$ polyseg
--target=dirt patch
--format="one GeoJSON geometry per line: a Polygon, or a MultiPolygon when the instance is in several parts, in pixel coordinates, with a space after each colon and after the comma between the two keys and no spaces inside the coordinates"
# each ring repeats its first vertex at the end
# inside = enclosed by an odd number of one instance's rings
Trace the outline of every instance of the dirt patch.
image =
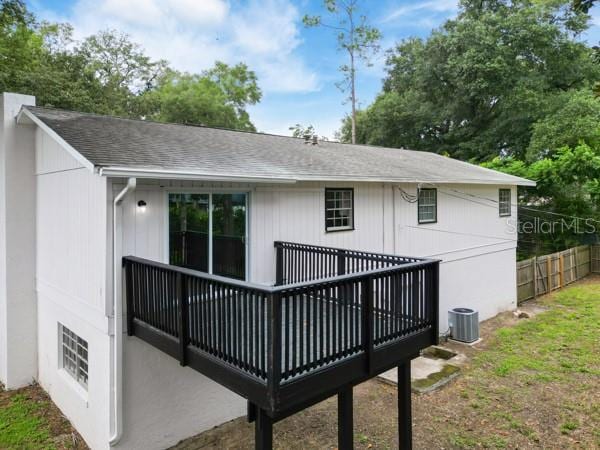
{"type": "MultiPolygon", "coordinates": [[[[445,347],[468,356],[468,362],[460,368],[464,373],[439,390],[426,394],[413,394],[413,442],[416,449],[509,448],[600,448],[600,349],[597,342],[600,329],[600,277],[591,277],[560,293],[520,306],[521,310],[535,310],[537,316],[531,319],[519,319],[510,311],[480,324],[482,341],[472,346],[449,342],[445,347]]],[[[398,448],[397,429],[397,389],[374,379],[354,388],[355,449],[378,449],[398,448]]],[[[334,397],[274,425],[274,446],[279,449],[337,449],[337,405],[334,397]]],[[[254,449],[253,425],[240,418],[182,442],[174,449],[254,449]]]]}
{"type": "Polygon", "coordinates": [[[16,390],[6,391],[0,384],[0,409],[3,413],[0,417],[0,448],[15,448],[72,449],[83,450],[88,448],[84,441],[58,409],[52,402],[46,392],[39,385],[35,384],[16,390]]]}

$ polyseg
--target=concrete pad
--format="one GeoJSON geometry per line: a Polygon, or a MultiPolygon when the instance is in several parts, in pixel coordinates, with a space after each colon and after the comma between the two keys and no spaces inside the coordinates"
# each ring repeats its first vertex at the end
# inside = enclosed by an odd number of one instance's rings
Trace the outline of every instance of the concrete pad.
{"type": "MultiPolygon", "coordinates": [[[[463,366],[467,361],[466,354],[458,353],[449,359],[437,358],[429,356],[420,356],[411,361],[411,381],[413,382],[426,379],[431,375],[441,372],[448,365],[459,367],[463,366]]],[[[378,377],[381,381],[396,385],[397,383],[397,369],[393,368],[383,373],[378,377]]],[[[437,388],[445,384],[452,379],[459,375],[459,371],[424,389],[412,387],[414,391],[421,392],[426,392],[437,388]]]]}
{"type": "MultiPolygon", "coordinates": [[[[419,357],[411,361],[411,381],[422,379],[426,379],[431,374],[441,371],[448,362],[447,360],[439,359],[434,359],[423,357],[419,357]]],[[[393,368],[381,374],[379,377],[394,384],[397,384],[397,369],[393,368]]]]}

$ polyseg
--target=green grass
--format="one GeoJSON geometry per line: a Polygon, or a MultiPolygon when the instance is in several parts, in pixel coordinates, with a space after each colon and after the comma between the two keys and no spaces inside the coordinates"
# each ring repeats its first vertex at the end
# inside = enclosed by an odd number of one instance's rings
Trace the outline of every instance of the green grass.
{"type": "Polygon", "coordinates": [[[474,356],[471,366],[465,370],[457,391],[456,417],[448,418],[441,426],[451,448],[487,448],[544,447],[569,448],[576,440],[584,448],[600,448],[600,415],[597,381],[600,373],[600,284],[587,283],[570,287],[545,298],[541,301],[549,309],[530,319],[522,319],[512,326],[497,329],[487,340],[485,350],[474,356]]]}
{"type": "Polygon", "coordinates": [[[596,285],[585,285],[577,287],[573,287],[557,294],[552,301],[553,307],[548,311],[539,315],[533,319],[520,322],[517,326],[499,329],[496,333],[494,344],[475,361],[498,377],[506,377],[512,374],[522,375],[525,381],[536,382],[544,382],[568,380],[573,373],[586,373],[600,376],[600,367],[597,361],[600,356],[597,343],[600,320],[600,288],[596,285]]]}
{"type": "Polygon", "coordinates": [[[6,406],[0,408],[0,448],[7,449],[51,449],[56,448],[50,443],[51,437],[48,425],[45,420],[41,417],[41,413],[49,406],[47,402],[36,402],[32,401],[22,394],[16,394],[11,397],[6,406]]]}

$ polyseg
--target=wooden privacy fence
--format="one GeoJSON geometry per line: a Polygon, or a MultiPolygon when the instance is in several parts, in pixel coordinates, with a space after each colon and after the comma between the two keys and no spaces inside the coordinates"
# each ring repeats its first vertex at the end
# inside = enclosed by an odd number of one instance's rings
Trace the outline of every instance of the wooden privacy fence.
{"type": "Polygon", "coordinates": [[[600,273],[600,245],[593,246],[579,246],[562,251],[517,262],[517,293],[518,303],[550,292],[563,287],[592,273],[600,273]]]}

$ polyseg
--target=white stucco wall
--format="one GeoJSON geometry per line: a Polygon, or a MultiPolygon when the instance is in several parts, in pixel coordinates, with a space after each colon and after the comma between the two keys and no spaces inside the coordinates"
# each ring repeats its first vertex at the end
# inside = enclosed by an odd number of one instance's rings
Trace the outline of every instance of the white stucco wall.
{"type": "Polygon", "coordinates": [[[33,127],[17,125],[15,119],[23,104],[35,105],[35,97],[5,93],[0,95],[0,380],[9,389],[20,387],[30,383],[37,376],[36,303],[34,286],[35,272],[35,214],[34,131],[33,127]]]}

